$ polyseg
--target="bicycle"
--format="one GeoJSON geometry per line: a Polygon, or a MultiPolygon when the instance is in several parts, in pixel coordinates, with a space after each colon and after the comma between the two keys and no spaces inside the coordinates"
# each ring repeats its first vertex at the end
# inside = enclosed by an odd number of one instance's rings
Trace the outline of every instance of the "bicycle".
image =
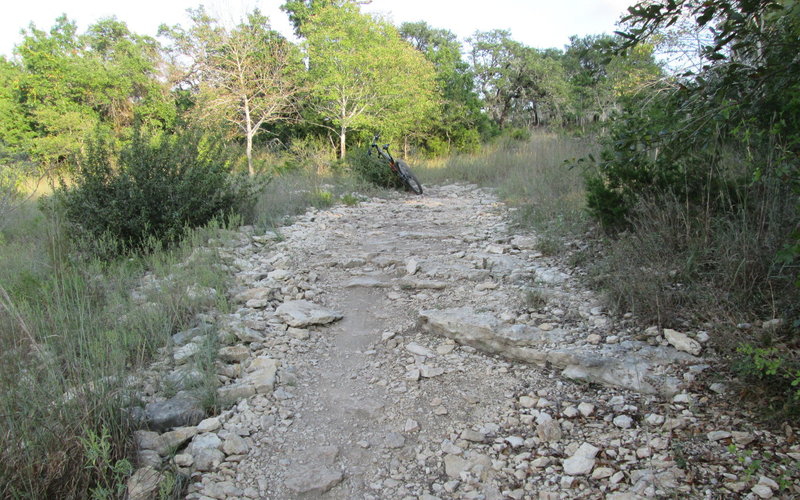
{"type": "Polygon", "coordinates": [[[373,147],[377,152],[379,157],[387,161],[390,168],[401,180],[406,187],[418,195],[423,195],[423,189],[420,183],[413,173],[408,165],[402,160],[394,159],[389,150],[389,144],[384,144],[381,149],[377,142],[381,134],[376,134],[373,139],[368,151],[368,155],[371,155],[373,147]]]}

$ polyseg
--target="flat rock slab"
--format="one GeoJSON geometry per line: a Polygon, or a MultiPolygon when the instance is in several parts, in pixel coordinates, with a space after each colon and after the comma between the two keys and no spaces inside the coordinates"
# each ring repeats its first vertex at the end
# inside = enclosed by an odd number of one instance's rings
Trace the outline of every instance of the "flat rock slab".
{"type": "Polygon", "coordinates": [[[343,477],[342,471],[328,467],[322,467],[302,466],[290,471],[287,475],[284,483],[288,489],[300,495],[316,496],[327,492],[337,484],[342,481],[343,477]]]}
{"type": "Polygon", "coordinates": [[[275,311],[276,315],[286,322],[289,326],[301,328],[313,325],[322,325],[331,323],[343,318],[342,313],[324,307],[305,300],[295,300],[286,302],[279,306],[275,311]]]}
{"type": "Polygon", "coordinates": [[[545,331],[526,325],[510,325],[487,313],[477,313],[465,307],[440,310],[422,310],[419,314],[424,330],[450,338],[461,344],[470,346],[487,353],[500,355],[509,359],[531,363],[541,366],[548,365],[563,370],[561,375],[572,379],[631,389],[642,393],[672,395],[678,392],[679,380],[659,374],[658,366],[676,362],[699,362],[698,358],[667,348],[649,346],[645,343],[629,341],[620,344],[597,347],[564,344],[562,340],[565,332],[559,329],[545,331]]]}

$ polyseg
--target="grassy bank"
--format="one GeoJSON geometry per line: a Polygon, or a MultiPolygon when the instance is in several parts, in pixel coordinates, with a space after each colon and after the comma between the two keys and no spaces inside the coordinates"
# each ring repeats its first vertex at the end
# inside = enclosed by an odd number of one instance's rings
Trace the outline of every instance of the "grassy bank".
{"type": "Polygon", "coordinates": [[[147,256],[125,258],[114,262],[77,258],[59,220],[45,218],[32,203],[18,209],[2,234],[0,284],[0,409],[3,447],[0,451],[0,495],[4,498],[55,498],[116,497],[131,467],[130,430],[123,409],[136,404],[135,374],[150,362],[159,349],[169,344],[171,334],[193,324],[195,314],[210,308],[225,309],[226,275],[215,250],[197,251],[225,231],[217,224],[191,231],[180,245],[168,250],[157,249],[147,256]],[[153,286],[142,286],[145,272],[153,286]],[[186,293],[201,289],[207,293],[186,293]]]}
{"type": "Polygon", "coordinates": [[[596,146],[591,140],[573,137],[563,134],[538,131],[525,140],[502,139],[478,154],[457,156],[441,162],[430,162],[416,167],[423,184],[457,181],[473,183],[483,187],[497,188],[500,197],[511,206],[518,224],[534,228],[541,233],[540,243],[542,252],[557,253],[565,241],[583,232],[587,223],[583,182],[581,171],[570,167],[567,162],[593,152],[596,146]]]}

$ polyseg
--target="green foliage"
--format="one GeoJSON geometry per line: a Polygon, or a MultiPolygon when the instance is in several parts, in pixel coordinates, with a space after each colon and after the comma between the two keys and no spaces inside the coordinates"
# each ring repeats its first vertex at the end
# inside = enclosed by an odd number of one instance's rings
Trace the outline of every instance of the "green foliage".
{"type": "Polygon", "coordinates": [[[79,437],[86,463],[85,468],[89,470],[91,474],[97,478],[97,484],[91,487],[89,492],[93,500],[103,500],[120,498],[124,495],[126,487],[126,479],[133,473],[133,467],[130,461],[125,458],[114,460],[112,453],[112,445],[111,438],[108,428],[103,426],[99,434],[91,429],[86,429],[85,437],[79,437]]]}
{"type": "Polygon", "coordinates": [[[737,349],[737,353],[741,356],[736,365],[738,372],[746,378],[757,379],[764,385],[770,387],[772,392],[779,393],[784,397],[793,400],[795,405],[800,405],[800,362],[795,359],[791,359],[786,352],[775,347],[755,347],[749,343],[744,343],[737,349]]]}
{"type": "Polygon", "coordinates": [[[471,45],[470,57],[478,89],[489,115],[501,129],[509,125],[524,127],[537,126],[551,122],[558,123],[567,100],[568,90],[564,67],[559,59],[561,55],[531,48],[511,39],[510,32],[503,30],[494,30],[487,32],[477,32],[469,41],[471,45]]]}
{"type": "Polygon", "coordinates": [[[202,226],[215,217],[221,217],[247,208],[253,197],[247,182],[231,175],[229,171],[229,156],[222,141],[190,131],[174,135],[149,136],[137,129],[130,144],[116,156],[100,136],[91,144],[87,154],[76,167],[73,187],[63,184],[58,192],[58,199],[64,208],[67,219],[83,233],[97,239],[110,238],[116,251],[147,248],[153,239],[161,243],[175,243],[190,228],[202,226]]]}
{"type": "Polygon", "coordinates": [[[480,99],[475,91],[474,73],[461,56],[462,47],[456,36],[448,30],[431,28],[427,23],[421,21],[414,23],[402,23],[399,34],[435,66],[436,80],[441,91],[440,110],[431,120],[427,129],[411,131],[412,138],[422,142],[429,155],[433,157],[441,157],[451,153],[466,152],[476,152],[480,146],[481,132],[488,128],[488,117],[482,112],[480,99]]]}
{"type": "Polygon", "coordinates": [[[342,6],[328,6],[315,13],[304,26],[309,64],[308,79],[311,96],[309,107],[317,117],[316,122],[337,135],[339,139],[339,158],[345,158],[348,130],[381,130],[387,138],[399,138],[425,127],[419,125],[430,118],[436,108],[436,85],[434,67],[422,55],[403,41],[394,27],[360,12],[355,4],[346,1],[342,6]]]}
{"type": "Polygon", "coordinates": [[[115,19],[104,19],[91,26],[85,34],[79,35],[75,23],[62,15],[48,34],[31,25],[17,49],[22,70],[10,87],[12,102],[8,105],[16,106],[15,121],[9,121],[9,130],[0,132],[11,137],[35,159],[45,164],[62,166],[74,155],[80,152],[89,134],[98,127],[111,131],[118,137],[123,136],[137,118],[152,126],[169,127],[175,123],[176,112],[163,84],[157,78],[160,51],[155,39],[132,34],[125,24],[115,19]]]}
{"type": "Polygon", "coordinates": [[[348,154],[347,160],[347,164],[353,173],[362,180],[371,184],[382,188],[397,189],[403,189],[403,184],[399,177],[392,171],[385,159],[379,158],[373,151],[371,155],[362,150],[357,150],[348,154]]]}

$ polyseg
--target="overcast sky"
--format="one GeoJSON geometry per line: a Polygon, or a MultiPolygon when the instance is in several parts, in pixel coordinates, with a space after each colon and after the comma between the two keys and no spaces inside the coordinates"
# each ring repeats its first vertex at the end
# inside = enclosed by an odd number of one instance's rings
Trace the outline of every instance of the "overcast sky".
{"type": "MultiPolygon", "coordinates": [[[[543,48],[563,48],[570,35],[609,33],[615,29],[615,24],[633,0],[372,0],[371,4],[362,7],[363,11],[383,14],[395,23],[424,20],[433,27],[449,29],[463,40],[477,30],[508,29],[512,31],[512,38],[532,47],[543,48]]],[[[247,11],[257,7],[270,17],[273,28],[288,34],[292,32],[286,15],[278,9],[284,0],[28,0],[9,0],[0,16],[0,54],[11,56],[14,46],[21,41],[20,31],[32,22],[40,29],[49,29],[60,14],[65,13],[71,19],[77,21],[81,33],[91,24],[100,18],[114,16],[123,21],[136,33],[154,35],[160,23],[187,25],[186,9],[203,3],[212,14],[225,21],[236,21],[247,11]]]]}

